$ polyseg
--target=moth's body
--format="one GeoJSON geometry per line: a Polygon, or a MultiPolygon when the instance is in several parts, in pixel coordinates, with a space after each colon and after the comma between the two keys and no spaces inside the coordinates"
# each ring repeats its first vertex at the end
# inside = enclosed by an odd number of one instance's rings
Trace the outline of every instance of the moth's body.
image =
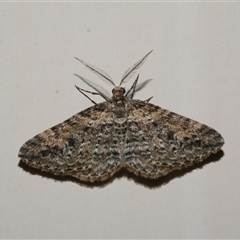
{"type": "Polygon", "coordinates": [[[67,120],[49,129],[29,140],[20,148],[19,156],[23,162],[32,167],[58,175],[69,175],[77,178],[83,181],[102,181],[112,176],[123,167],[137,175],[153,179],[158,178],[174,170],[189,166],[202,161],[211,154],[219,151],[224,142],[220,134],[213,129],[195,121],[151,104],[146,101],[134,100],[126,95],[123,86],[114,87],[112,98],[105,102],[97,104],[73,116],[67,120]]]}
{"type": "Polygon", "coordinates": [[[35,168],[51,172],[57,175],[70,175],[84,181],[90,181],[105,180],[124,167],[138,175],[148,178],[157,178],[164,175],[173,170],[188,166],[201,161],[212,153],[218,152],[223,143],[221,135],[214,130],[202,124],[168,111],[149,103],[142,101],[129,99],[122,94],[121,91],[113,91],[113,98],[108,102],[104,102],[83,111],[75,115],[64,122],[36,136],[24,144],[20,151],[19,155],[25,163],[35,168]]]}

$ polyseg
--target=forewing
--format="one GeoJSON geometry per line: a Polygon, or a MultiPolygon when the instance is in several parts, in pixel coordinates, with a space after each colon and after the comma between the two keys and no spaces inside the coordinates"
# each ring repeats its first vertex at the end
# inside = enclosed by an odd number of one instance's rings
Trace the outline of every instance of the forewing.
{"type": "Polygon", "coordinates": [[[218,152],[224,143],[222,136],[215,130],[205,125],[198,122],[161,108],[152,104],[137,100],[130,100],[129,107],[129,119],[128,117],[129,130],[127,135],[125,152],[126,166],[128,170],[138,175],[148,178],[157,178],[167,174],[172,171],[177,169],[181,169],[202,161],[210,155],[210,154],[218,152]]]}
{"type": "Polygon", "coordinates": [[[121,168],[119,159],[119,155],[114,155],[111,153],[112,131],[113,125],[111,112],[109,108],[109,103],[105,102],[92,107],[81,112],[73,116],[67,120],[49,129],[27,141],[21,148],[19,152],[19,156],[24,163],[32,167],[57,175],[68,176],[72,176],[83,181],[102,181],[110,177],[121,168]]]}

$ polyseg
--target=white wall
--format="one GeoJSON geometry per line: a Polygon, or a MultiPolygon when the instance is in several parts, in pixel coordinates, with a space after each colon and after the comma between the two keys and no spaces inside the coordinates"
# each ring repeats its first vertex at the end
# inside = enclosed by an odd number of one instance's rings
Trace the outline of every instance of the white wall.
{"type": "MultiPolygon", "coordinates": [[[[240,238],[240,173],[239,121],[240,113],[240,3],[189,3],[185,2],[165,3],[44,3],[2,3],[0,5],[0,54],[1,76],[0,80],[1,118],[0,184],[1,190],[0,238],[240,238]],[[87,61],[109,73],[118,84],[125,70],[152,49],[154,50],[140,71],[140,80],[153,79],[135,98],[144,99],[154,96],[151,102],[162,107],[202,122],[218,130],[224,136],[223,156],[214,156],[203,167],[168,177],[151,184],[147,181],[139,181],[131,176],[119,175],[106,185],[91,187],[82,186],[71,181],[60,181],[38,175],[31,174],[18,166],[18,150],[25,141],[44,130],[64,120],[91,105],[90,101],[78,93],[73,84],[91,90],[73,74],[86,76],[109,90],[112,88],[100,80],[74,59],[75,56],[87,61]]],[[[98,102],[103,100],[95,98],[98,102]]]]}

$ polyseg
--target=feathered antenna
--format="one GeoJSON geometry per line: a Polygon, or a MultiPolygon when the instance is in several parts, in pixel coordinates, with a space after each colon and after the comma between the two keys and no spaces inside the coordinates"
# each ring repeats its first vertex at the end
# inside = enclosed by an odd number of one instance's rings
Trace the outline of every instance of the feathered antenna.
{"type": "Polygon", "coordinates": [[[121,87],[121,84],[126,82],[134,75],[136,70],[142,66],[148,56],[153,50],[151,51],[147,54],[140,60],[137,62],[124,73],[121,80],[120,85],[121,87]]]}
{"type": "Polygon", "coordinates": [[[86,63],[86,62],[75,57],[75,59],[77,59],[79,61],[85,66],[98,76],[100,78],[105,81],[109,83],[110,82],[114,87],[115,85],[112,79],[107,73],[100,69],[90,64],[86,63]]]}

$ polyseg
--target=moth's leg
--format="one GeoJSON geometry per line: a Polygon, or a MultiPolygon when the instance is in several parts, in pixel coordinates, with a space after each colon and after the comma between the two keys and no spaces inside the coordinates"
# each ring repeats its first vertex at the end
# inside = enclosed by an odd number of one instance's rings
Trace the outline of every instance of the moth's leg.
{"type": "Polygon", "coordinates": [[[149,103],[149,101],[154,97],[149,97],[148,99],[144,100],[144,102],[149,103]]]}
{"type": "Polygon", "coordinates": [[[133,83],[131,87],[128,92],[127,92],[125,96],[127,97],[127,96],[132,90],[132,93],[130,97],[130,99],[134,99],[133,98],[135,91],[137,83],[139,78],[139,73],[136,79],[133,83]]]}
{"type": "Polygon", "coordinates": [[[89,99],[93,104],[97,105],[98,104],[94,101],[83,92],[85,92],[90,93],[94,95],[101,95],[99,93],[87,91],[87,90],[82,89],[75,85],[75,86],[79,92],[89,99]]]}

